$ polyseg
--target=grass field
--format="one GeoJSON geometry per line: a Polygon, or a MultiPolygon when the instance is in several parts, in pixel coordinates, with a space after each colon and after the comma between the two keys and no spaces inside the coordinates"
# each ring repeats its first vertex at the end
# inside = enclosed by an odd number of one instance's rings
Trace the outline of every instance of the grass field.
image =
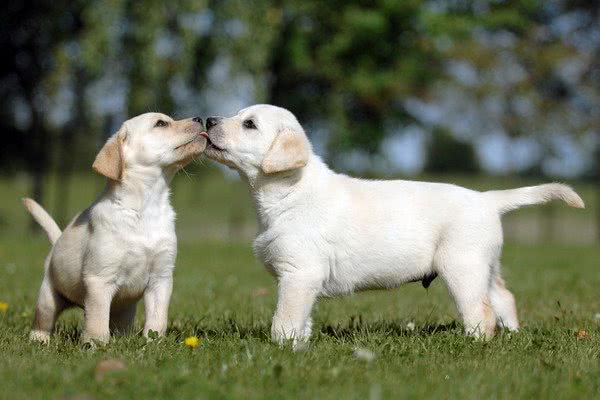
{"type": "MultiPolygon", "coordinates": [[[[117,338],[105,347],[92,350],[79,345],[83,313],[72,309],[59,320],[57,333],[48,347],[28,343],[27,335],[42,274],[42,262],[49,246],[43,236],[29,236],[21,226],[27,221],[17,202],[23,183],[0,181],[2,229],[0,236],[0,302],[9,304],[5,312],[0,308],[0,399],[110,399],[153,398],[188,399],[223,398],[241,399],[284,398],[334,399],[423,398],[497,399],[532,398],[600,398],[600,246],[507,245],[502,259],[507,283],[516,296],[523,329],[518,334],[500,334],[487,343],[464,337],[453,305],[441,281],[437,279],[427,291],[415,283],[393,291],[361,293],[351,297],[321,301],[316,308],[314,333],[309,349],[298,354],[269,343],[270,320],[275,302],[274,280],[254,258],[248,242],[226,243],[208,239],[193,227],[200,224],[205,229],[218,222],[228,223],[221,210],[241,207],[238,218],[252,217],[239,183],[218,188],[233,199],[227,203],[209,186],[199,186],[197,198],[192,191],[176,188],[175,199],[179,206],[181,242],[175,280],[168,335],[148,344],[140,335],[117,338]],[[96,369],[99,360],[119,359],[125,368],[99,376],[96,369]],[[186,336],[200,337],[200,345],[194,349],[183,344],[186,336]],[[194,204],[195,209],[180,206],[188,201],[194,204]],[[371,360],[356,355],[372,352],[371,360]]],[[[73,194],[70,207],[77,209],[96,194],[96,182],[73,194]]],[[[143,322],[140,311],[136,325],[140,330],[143,322]]]]}

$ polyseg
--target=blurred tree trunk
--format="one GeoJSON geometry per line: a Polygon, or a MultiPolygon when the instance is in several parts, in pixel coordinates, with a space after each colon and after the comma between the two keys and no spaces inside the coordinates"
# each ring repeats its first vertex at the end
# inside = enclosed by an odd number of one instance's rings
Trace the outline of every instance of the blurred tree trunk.
{"type": "Polygon", "coordinates": [[[597,235],[596,239],[600,242],[600,144],[597,144],[596,155],[596,175],[597,173],[596,200],[597,205],[596,212],[596,221],[597,225],[596,234],[597,235]]]}
{"type": "Polygon", "coordinates": [[[66,226],[66,220],[69,207],[70,186],[75,153],[73,151],[74,131],[78,127],[74,124],[70,123],[65,126],[61,132],[60,147],[58,154],[57,179],[57,188],[55,192],[55,215],[54,213],[55,220],[60,227],[66,226]]]}
{"type": "MultiPolygon", "coordinates": [[[[45,191],[44,182],[47,175],[49,155],[51,151],[49,137],[49,132],[45,128],[41,116],[35,107],[34,94],[31,92],[26,96],[31,115],[31,130],[33,138],[32,142],[33,144],[29,164],[30,170],[32,177],[32,182],[31,197],[41,204],[43,204],[45,191]]],[[[37,230],[40,226],[31,218],[30,229],[37,230]]]]}
{"type": "Polygon", "coordinates": [[[73,169],[76,162],[76,154],[73,150],[76,146],[76,141],[77,133],[81,133],[87,130],[88,124],[85,95],[88,79],[87,75],[82,68],[77,68],[74,75],[74,107],[73,118],[64,128],[61,135],[60,148],[58,162],[58,189],[56,190],[55,205],[56,209],[55,218],[59,226],[64,226],[68,223],[69,215],[70,198],[73,169]]]}

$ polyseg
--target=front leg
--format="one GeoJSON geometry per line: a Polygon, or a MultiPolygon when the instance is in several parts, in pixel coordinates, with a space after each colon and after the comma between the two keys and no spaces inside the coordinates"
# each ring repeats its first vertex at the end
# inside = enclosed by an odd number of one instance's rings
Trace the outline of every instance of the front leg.
{"type": "Polygon", "coordinates": [[[109,327],[111,303],[116,289],[114,284],[105,282],[104,280],[96,278],[88,278],[84,280],[86,291],[84,302],[85,324],[84,332],[82,338],[83,343],[91,343],[95,341],[106,343],[110,340],[110,331],[109,327]]]}
{"type": "Polygon", "coordinates": [[[145,324],[143,333],[146,338],[150,330],[157,332],[159,336],[165,335],[168,321],[168,311],[172,290],[173,281],[171,272],[167,276],[163,276],[152,279],[144,294],[145,318],[145,324]]]}
{"type": "Polygon", "coordinates": [[[310,316],[313,306],[320,291],[321,285],[321,280],[297,274],[292,273],[281,276],[278,283],[278,298],[276,311],[273,318],[271,332],[273,341],[281,345],[290,339],[295,350],[304,343],[308,341],[311,330],[311,325],[310,316]]]}

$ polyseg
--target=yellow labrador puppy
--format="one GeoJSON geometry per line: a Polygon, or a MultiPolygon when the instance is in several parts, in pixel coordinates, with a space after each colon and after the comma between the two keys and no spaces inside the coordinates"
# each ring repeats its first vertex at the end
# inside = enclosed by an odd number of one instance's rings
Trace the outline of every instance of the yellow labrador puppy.
{"type": "Polygon", "coordinates": [[[407,181],[377,181],[357,179],[331,171],[313,151],[302,127],[293,114],[284,109],[269,105],[254,105],[229,118],[207,118],[207,156],[236,169],[248,184],[257,209],[259,231],[254,244],[257,255],[278,280],[278,303],[272,323],[272,337],[277,343],[292,338],[295,343],[306,340],[311,334],[310,314],[317,297],[343,295],[362,290],[396,287],[405,282],[422,281],[426,286],[437,274],[443,279],[455,301],[462,318],[466,334],[492,336],[495,323],[513,330],[519,327],[513,295],[507,290],[501,277],[499,258],[503,240],[500,215],[523,206],[544,203],[554,199],[562,200],[572,207],[584,208],[583,200],[570,188],[558,183],[500,191],[479,192],[448,184],[407,181]]]}
{"type": "Polygon", "coordinates": [[[75,305],[84,307],[85,317],[84,342],[108,342],[111,332],[125,332],[131,329],[135,314],[137,301],[143,296],[145,304],[145,318],[144,335],[154,331],[161,335],[165,333],[172,286],[172,275],[177,252],[175,228],[175,214],[169,202],[169,185],[175,173],[203,151],[207,141],[201,134],[204,130],[201,118],[195,118],[176,121],[164,114],[147,113],[126,121],[101,149],[93,165],[93,170],[109,179],[105,190],[91,206],[76,217],[63,232],[45,210],[31,199],[24,199],[25,205],[36,220],[46,231],[53,246],[45,262],[45,272],[38,298],[30,339],[42,342],[48,342],[58,316],[65,308],[75,305]]]}

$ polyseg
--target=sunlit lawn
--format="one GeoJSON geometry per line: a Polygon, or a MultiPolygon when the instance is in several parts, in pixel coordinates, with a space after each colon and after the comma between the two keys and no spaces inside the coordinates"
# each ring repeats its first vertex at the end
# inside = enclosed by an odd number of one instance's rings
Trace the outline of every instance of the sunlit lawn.
{"type": "MultiPolygon", "coordinates": [[[[427,291],[415,283],[394,291],[365,293],[348,298],[322,301],[315,312],[316,332],[309,349],[299,354],[269,343],[269,323],[276,296],[272,279],[254,259],[248,246],[200,243],[181,246],[167,338],[147,344],[140,336],[118,338],[104,348],[89,350],[78,344],[83,319],[79,309],[67,313],[58,324],[58,331],[48,347],[28,343],[27,333],[41,276],[41,263],[48,247],[42,237],[33,239],[5,238],[0,243],[0,301],[8,303],[9,309],[0,315],[0,397],[8,399],[57,398],[261,398],[391,398],[414,397],[456,398],[597,398],[600,390],[600,318],[600,299],[599,248],[550,246],[540,247],[507,246],[504,258],[507,280],[516,295],[523,329],[519,334],[498,336],[486,344],[463,337],[451,302],[439,279],[427,291]],[[99,359],[121,359],[126,369],[98,376],[95,369],[99,359]],[[375,357],[371,362],[354,356],[356,348],[371,351],[375,357]],[[201,343],[195,350],[182,343],[188,336],[197,336],[201,343]]],[[[143,324],[140,314],[137,325],[143,324]]]]}

